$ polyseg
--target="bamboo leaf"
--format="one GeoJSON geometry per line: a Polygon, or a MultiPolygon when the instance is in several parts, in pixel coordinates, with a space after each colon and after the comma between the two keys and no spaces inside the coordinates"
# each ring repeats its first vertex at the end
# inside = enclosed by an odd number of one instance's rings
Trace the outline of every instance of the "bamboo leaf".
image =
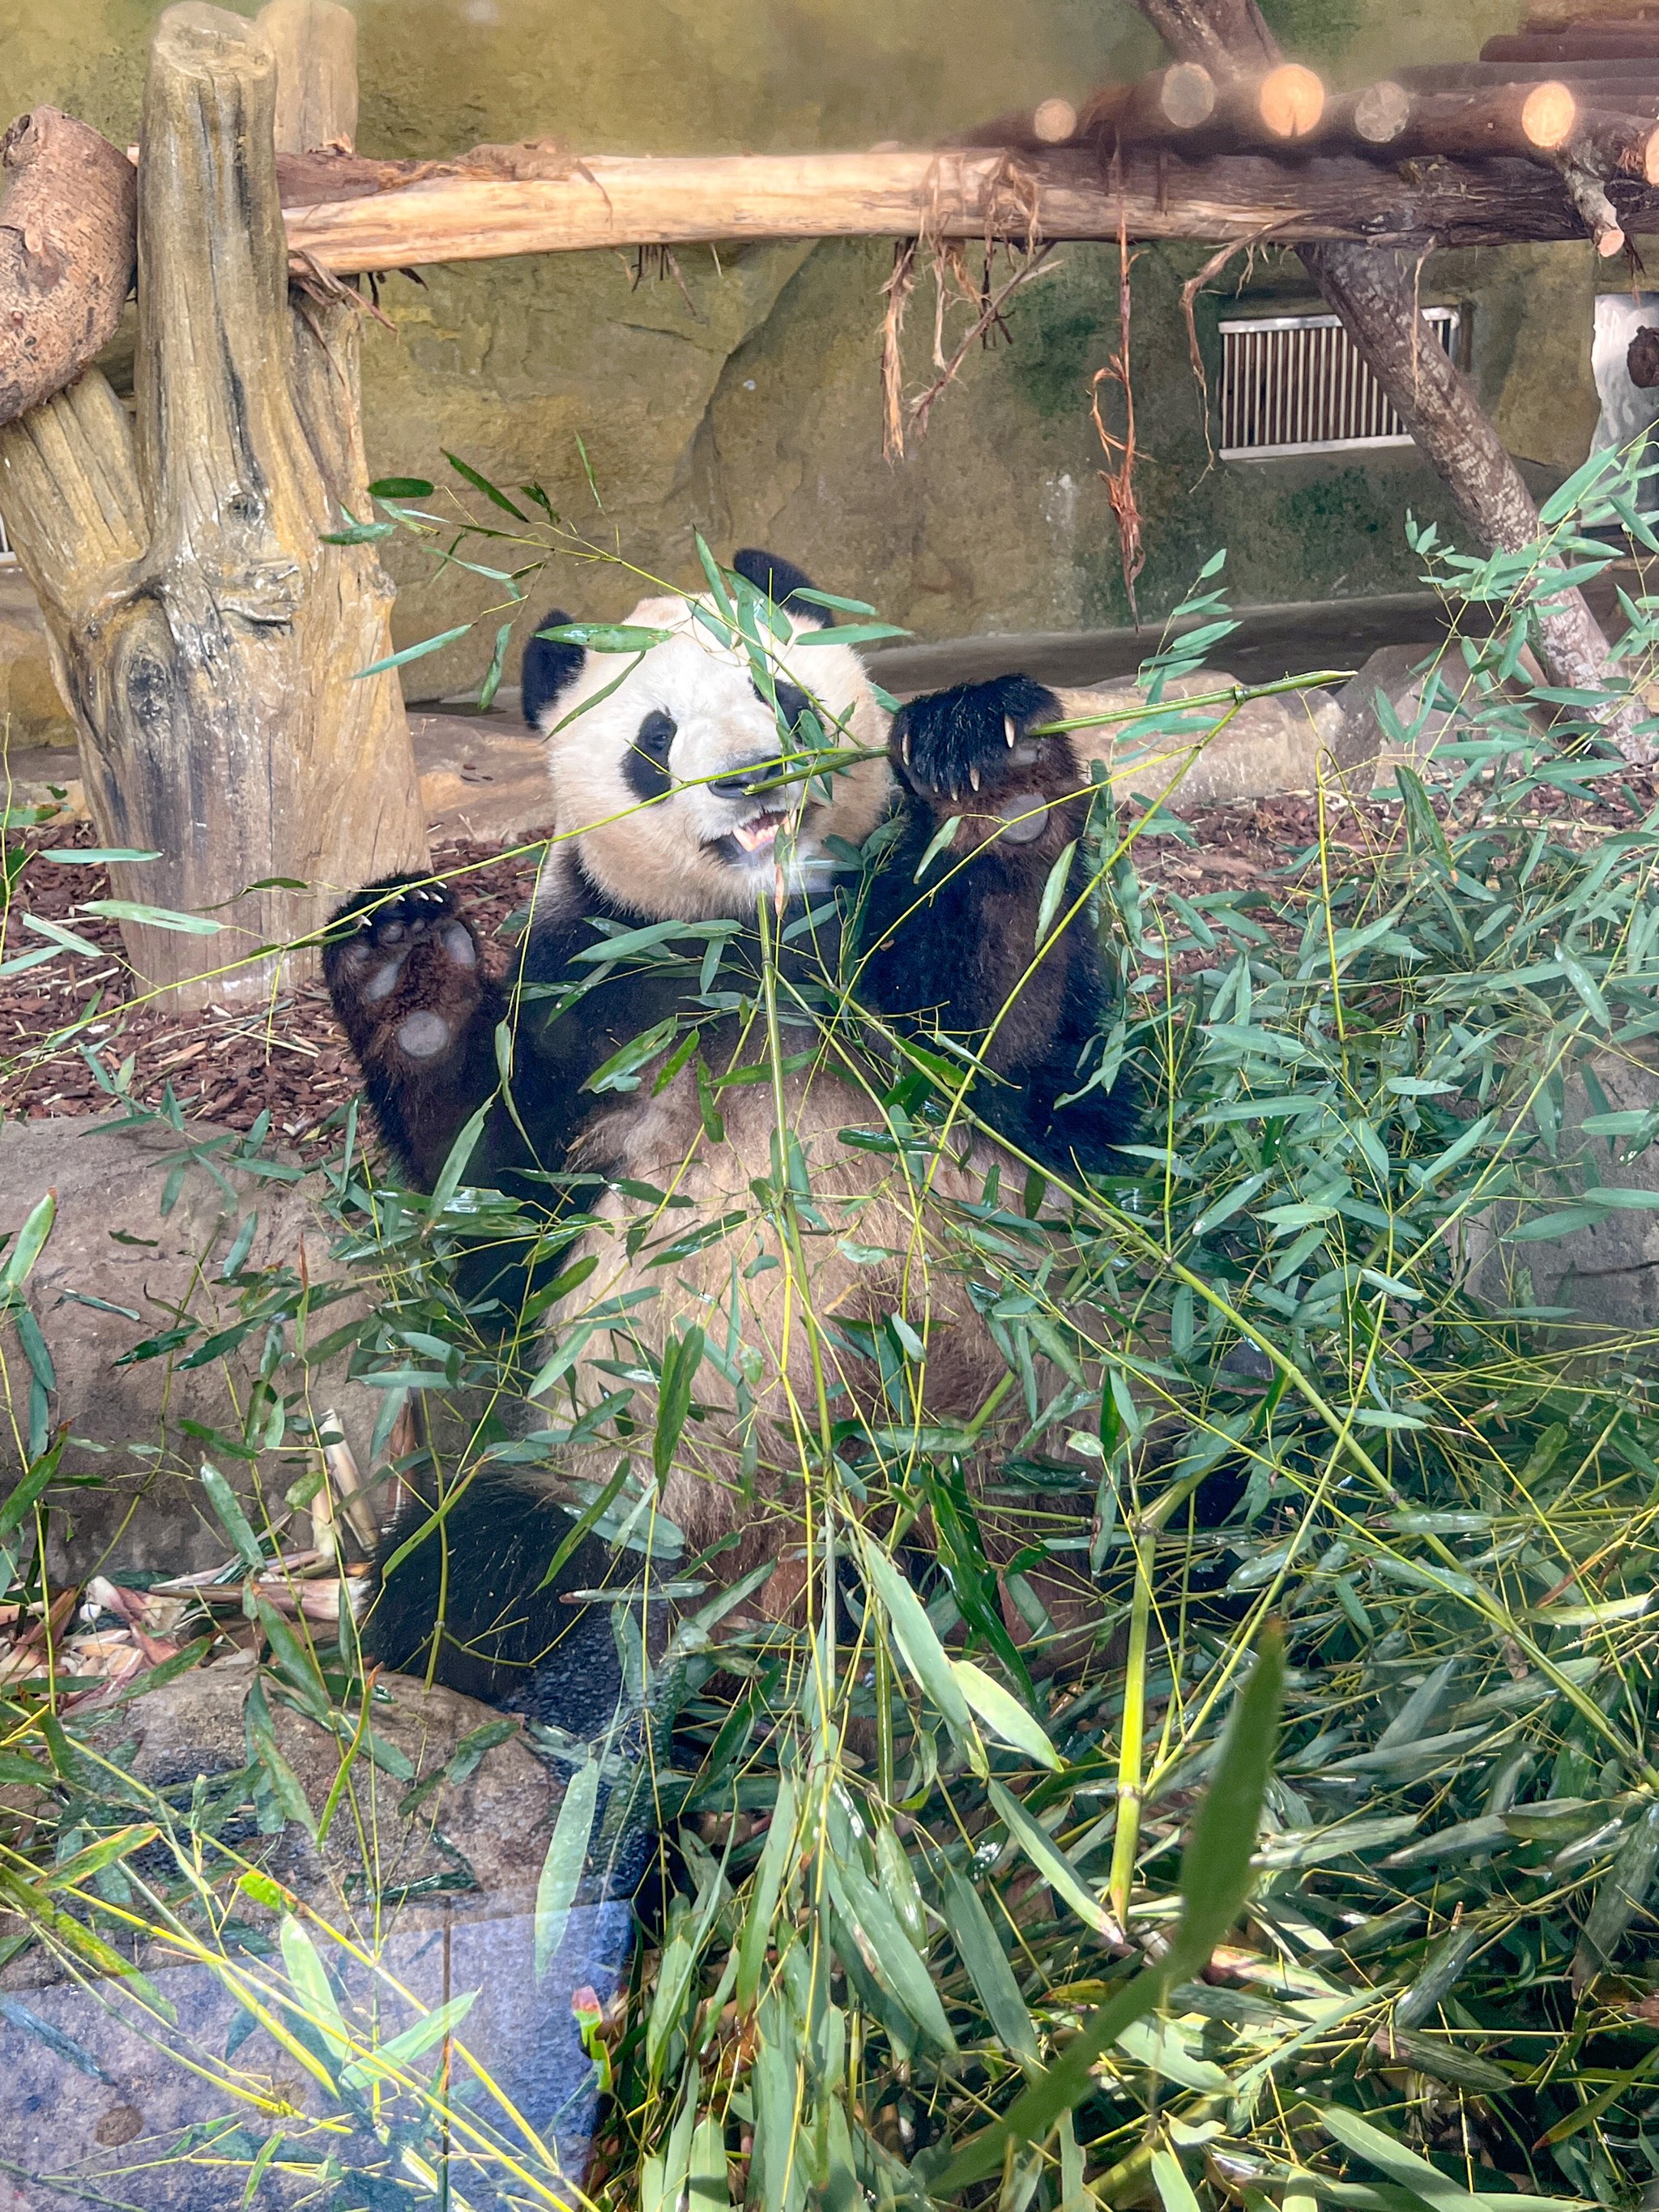
{"type": "Polygon", "coordinates": [[[367,2087],[377,2075],[384,2077],[404,2068],[455,2032],[471,2010],[480,1993],[476,1990],[456,1996],[437,2008],[410,2028],[377,2045],[374,2051],[345,2068],[341,2079],[354,2087],[367,2087]]]}
{"type": "Polygon", "coordinates": [[[691,1406],[693,1382],[704,1355],[705,1338],[702,1328],[694,1325],[681,1337],[671,1337],[664,1346],[657,1419],[653,1440],[653,1465],[659,1489],[666,1482],[678,1444],[691,1406]]]}
{"type": "Polygon", "coordinates": [[[471,622],[458,625],[374,662],[354,673],[354,680],[361,680],[402,665],[440,650],[468,635],[475,626],[471,622]]]}
{"type": "Polygon", "coordinates": [[[1111,1938],[1117,1933],[1109,1911],[1090,1891],[1073,1865],[1012,1792],[993,1778],[987,1785],[992,1803],[1031,1863],[1085,1922],[1104,1937],[1111,1938]]]}
{"type": "Polygon", "coordinates": [[[255,1572],[265,1565],[264,1555],[237,1497],[226,1479],[210,1462],[204,1461],[200,1467],[200,1479],[204,1491],[244,1565],[255,1572]]]}
{"type": "Polygon", "coordinates": [[[886,1613],[894,1640],[909,1673],[934,1703],[955,1734],[966,1743],[974,1736],[969,1708],[951,1663],[914,1589],[884,1553],[861,1529],[856,1538],[865,1577],[886,1613]]]}
{"type": "Polygon", "coordinates": [[[573,1774],[567,1785],[538,1881],[534,1908],[534,1969],[537,1980],[543,1979],[563,1942],[571,1907],[578,1891],[587,1856],[600,1781],[599,1762],[590,1759],[573,1774]]]}
{"type": "Polygon", "coordinates": [[[1157,2007],[1171,1983],[1205,1964],[1240,1911],[1250,1882],[1249,1863],[1277,1735],[1285,1672],[1282,1638],[1273,1632],[1263,1637],[1253,1672],[1234,1705],[1211,1784],[1194,1819],[1182,1867],[1182,1917],[1165,1958],[1125,1984],[1085,2021],[1060,2060],[1021,2094],[1003,2120],[975,2135],[953,2158],[936,2184],[936,2194],[949,2195],[1001,2169],[1008,2147],[1043,2141],[1059,2118],[1090,2092],[1097,2060],[1127,2027],[1157,2007]]]}
{"type": "Polygon", "coordinates": [[[732,1994],[739,2015],[745,2015],[753,2008],[758,1992],[774,1917],[793,1847],[799,1814],[797,1794],[793,1780],[787,1774],[780,1777],[767,1835],[738,1944],[738,1969],[732,1994]]]}
{"type": "Polygon", "coordinates": [[[1045,939],[1066,890],[1077,845],[1075,839],[1063,849],[1051,867],[1040,900],[1035,930],[1035,943],[1039,948],[1045,939]]]}
{"type": "Polygon", "coordinates": [[[951,1936],[999,2039],[1024,2061],[1034,2066],[1039,2057],[1034,2022],[991,1920],[974,1886],[953,1868],[946,1868],[941,1886],[951,1936]]]}
{"type": "Polygon", "coordinates": [[[337,2057],[344,2057],[350,2048],[350,2038],[321,1960],[307,1931],[292,1914],[284,1914],[279,1927],[279,1942],[284,1965],[301,2014],[337,2057]]]}
{"type": "Polygon", "coordinates": [[[185,913],[137,902],[112,898],[82,901],[80,911],[180,933],[204,936],[220,933],[224,925],[211,917],[185,913]]]}

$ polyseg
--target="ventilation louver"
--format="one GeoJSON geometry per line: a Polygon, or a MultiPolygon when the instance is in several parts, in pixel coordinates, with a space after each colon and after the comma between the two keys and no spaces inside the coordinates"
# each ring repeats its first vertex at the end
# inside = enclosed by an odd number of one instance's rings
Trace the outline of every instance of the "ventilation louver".
{"type": "MultiPolygon", "coordinates": [[[[1413,441],[1396,411],[1334,315],[1311,314],[1256,319],[1231,319],[1221,321],[1220,454],[1223,459],[1259,458],[1409,445],[1413,441]]],[[[1447,353],[1457,351],[1462,314],[1455,307],[1429,307],[1420,311],[1447,353]]]]}

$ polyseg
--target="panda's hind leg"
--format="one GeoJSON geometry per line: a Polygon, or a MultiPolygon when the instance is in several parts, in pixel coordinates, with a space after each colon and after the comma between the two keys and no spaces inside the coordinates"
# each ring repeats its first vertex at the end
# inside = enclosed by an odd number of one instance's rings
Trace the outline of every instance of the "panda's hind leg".
{"type": "Polygon", "coordinates": [[[365,1088],[384,1136],[416,1183],[430,1187],[463,1125],[497,1085],[493,1032],[505,1012],[501,993],[486,975],[477,939],[449,887],[427,878],[393,878],[355,894],[331,919],[325,940],[323,967],[333,1006],[363,1073],[365,1088]]]}

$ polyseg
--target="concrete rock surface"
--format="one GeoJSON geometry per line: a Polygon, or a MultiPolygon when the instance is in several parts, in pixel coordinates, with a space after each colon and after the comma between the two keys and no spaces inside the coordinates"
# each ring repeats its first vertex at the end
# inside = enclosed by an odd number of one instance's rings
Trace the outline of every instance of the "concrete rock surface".
{"type": "MultiPolygon", "coordinates": [[[[1625,1206],[1613,1210],[1601,1224],[1577,1228],[1560,1237],[1502,1244],[1498,1239],[1535,1209],[1507,1205],[1490,1210],[1468,1232],[1472,1286],[1483,1298],[1569,1309],[1572,1325],[1594,1332],[1659,1330],[1659,1207],[1625,1206]],[[1530,1276],[1530,1297],[1521,1273],[1530,1276]]],[[[1659,1192],[1659,1145],[1624,1159],[1628,1139],[1586,1136],[1581,1126],[1587,1116],[1602,1110],[1576,1076],[1568,1082],[1559,1141],[1559,1158],[1569,1164],[1563,1179],[1563,1205],[1576,1193],[1595,1187],[1659,1192]]],[[[1659,1113],[1659,1073],[1605,1055],[1593,1062],[1593,1073],[1610,1109],[1659,1113]]]]}
{"type": "MultiPolygon", "coordinates": [[[[202,1869],[230,1921],[197,1911],[179,1881],[190,1858],[189,1809],[231,1791],[251,1759],[246,1709],[257,1670],[232,1660],[175,1680],[110,1713],[92,1735],[91,1753],[134,1780],[133,1818],[155,1814],[154,1791],[173,1809],[179,1845],[160,1838],[132,1859],[132,1875],[176,1901],[185,1939],[145,1942],[135,1957],[173,2021],[118,1978],[70,1973],[38,1943],[0,1972],[0,2212],[44,2212],[67,2201],[118,2202],[143,2212],[217,2212],[240,2201],[260,2145],[274,2132],[284,2139],[260,2186],[259,2203],[372,2206],[404,2199],[393,2183],[410,2179],[402,2143],[428,2160],[441,2147],[418,2091],[382,2076],[380,2112],[326,2080],[367,2043],[389,2041],[441,2005],[471,1998],[448,2063],[454,2086],[483,2069],[511,2101],[517,2120],[477,2081],[450,2135],[456,2197],[492,2205],[507,2177],[501,2147],[539,2177],[580,2179],[596,2112],[595,2076],[571,2010],[573,1992],[587,1986],[609,2003],[632,1936],[626,1904],[573,1910],[562,1942],[538,1978],[534,1963],[536,1884],[563,1795],[560,1777],[488,1707],[400,1676],[380,1677],[371,1711],[376,1746],[362,1745],[337,1792],[345,1745],[265,1686],[271,1735],[308,1811],[269,1835],[242,1812],[202,1847],[202,1869]],[[303,1995],[304,1943],[323,1962],[353,2050],[318,2030],[319,2004],[303,1995]],[[313,1838],[334,1793],[338,1805],[320,1845],[313,1838]]],[[[445,2057],[437,2039],[406,2071],[428,2083],[445,2057]]]]}
{"type": "MultiPolygon", "coordinates": [[[[239,1318],[239,1292],[221,1274],[241,1224],[255,1220],[245,1268],[305,1266],[315,1290],[346,1280],[329,1258],[332,1229],[314,1205],[310,1180],[275,1181],[234,1161],[240,1137],[194,1123],[186,1139],[167,1128],[121,1129],[118,1116],[14,1122],[0,1129],[0,1231],[15,1232],[46,1192],[57,1192],[56,1224],[27,1280],[27,1298],[56,1370],[49,1419],[70,1430],[51,1504],[48,1565],[54,1579],[82,1578],[101,1565],[175,1574],[223,1562],[229,1542],[200,1493],[198,1468],[214,1447],[185,1431],[185,1421],[239,1437],[266,1337],[259,1328],[219,1360],[195,1370],[177,1364],[193,1346],[239,1318]],[[189,1318],[202,1327],[173,1354],[122,1364],[124,1354],[189,1318]],[[214,1167],[179,1164],[187,1152],[218,1139],[214,1167]]],[[[360,1466],[367,1471],[379,1397],[347,1380],[348,1352],[309,1368],[295,1360],[290,1329],[288,1357],[273,1378],[278,1395],[292,1399],[286,1449],[298,1449],[305,1420],[335,1412],[360,1466]]],[[[15,1328],[0,1324],[0,1496],[10,1491],[27,1450],[31,1373],[15,1328]]],[[[313,1304],[313,1335],[319,1340],[363,1310],[355,1289],[336,1303],[313,1304]]],[[[275,1451],[263,1456],[262,1476],[274,1509],[303,1464],[275,1451]]],[[[249,1462],[222,1454],[214,1462],[246,1495],[254,1486],[249,1462]]]]}
{"type": "MultiPolygon", "coordinates": [[[[1074,747],[1083,761],[1099,759],[1107,765],[1119,800],[1162,798],[1178,814],[1218,804],[1313,790],[1317,782],[1320,755],[1333,750],[1340,725],[1340,710],[1328,695],[1311,691],[1250,700],[1234,711],[1217,702],[1188,709],[1176,729],[1146,734],[1121,720],[1072,732],[1074,747]]],[[[1093,712],[1117,715],[1146,699],[1145,690],[1131,681],[1060,692],[1068,720],[1093,712]]],[[[1213,698],[1236,682],[1224,672],[1207,672],[1169,681],[1164,696],[1168,702],[1213,698]]]]}

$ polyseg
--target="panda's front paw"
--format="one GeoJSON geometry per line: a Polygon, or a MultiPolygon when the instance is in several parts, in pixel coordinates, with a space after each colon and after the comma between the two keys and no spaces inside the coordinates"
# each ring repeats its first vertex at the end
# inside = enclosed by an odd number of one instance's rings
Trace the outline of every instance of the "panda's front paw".
{"type": "Polygon", "coordinates": [[[900,777],[918,797],[933,805],[970,801],[975,794],[1000,794],[1014,783],[1037,789],[1045,780],[1040,771],[1049,763],[1070,770],[1070,750],[1064,738],[1034,734],[1061,717],[1060,703],[1054,693],[1026,677],[1012,676],[928,696],[902,708],[892,726],[889,749],[900,777]]]}
{"type": "Polygon", "coordinates": [[[476,1010],[483,990],[477,941],[448,886],[422,878],[393,878],[356,893],[331,919],[324,939],[323,969],[337,1014],[365,1066],[394,1053],[408,1062],[431,1064],[448,1051],[476,1010]]]}

